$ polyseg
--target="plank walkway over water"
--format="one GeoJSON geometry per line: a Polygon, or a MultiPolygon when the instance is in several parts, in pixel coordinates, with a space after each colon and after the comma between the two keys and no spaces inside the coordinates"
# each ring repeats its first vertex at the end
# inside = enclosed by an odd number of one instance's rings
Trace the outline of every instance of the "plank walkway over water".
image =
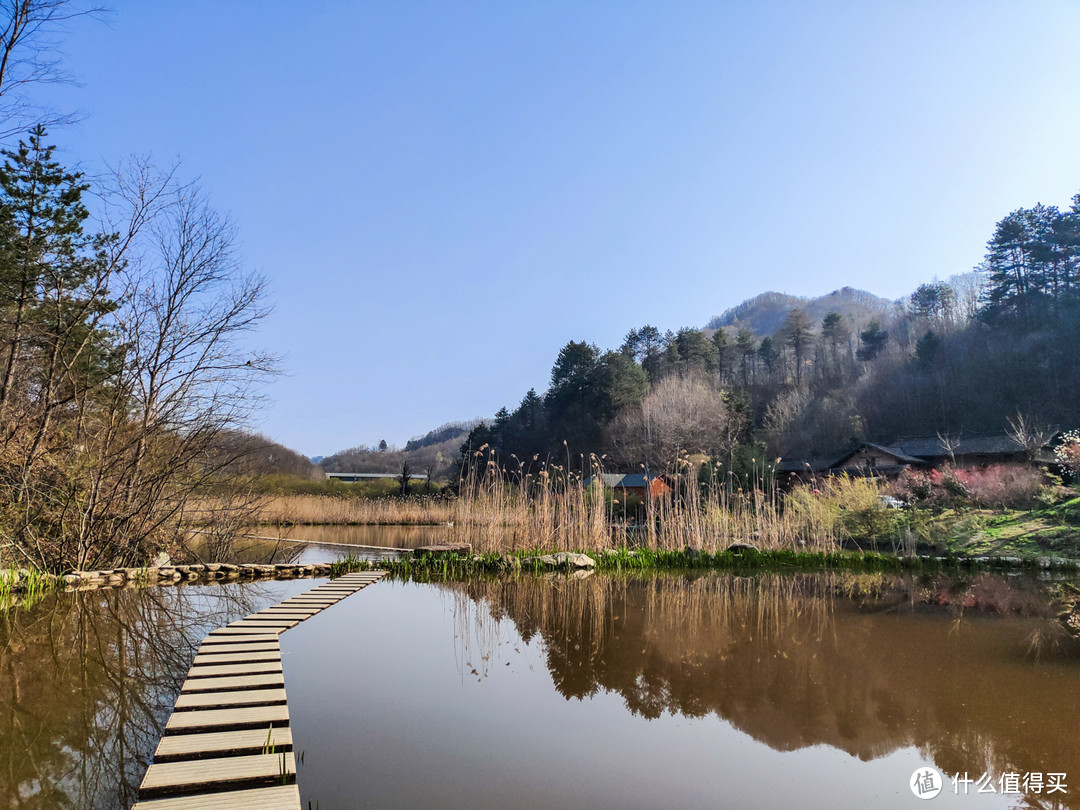
{"type": "Polygon", "coordinates": [[[140,787],[139,798],[133,810],[301,810],[289,716],[281,662],[280,634],[383,577],[382,571],[349,574],[211,632],[200,645],[151,764],[140,787]]]}

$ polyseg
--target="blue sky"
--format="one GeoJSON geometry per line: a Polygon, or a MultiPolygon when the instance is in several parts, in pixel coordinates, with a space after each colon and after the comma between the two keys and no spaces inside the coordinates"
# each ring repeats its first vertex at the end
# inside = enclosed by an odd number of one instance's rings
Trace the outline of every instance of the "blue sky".
{"type": "Polygon", "coordinates": [[[107,23],[79,20],[64,37],[65,64],[82,86],[47,89],[50,100],[86,112],[82,122],[51,133],[69,160],[92,172],[134,153],[181,161],[183,177],[198,177],[217,207],[234,218],[245,262],[269,278],[276,308],[258,342],[287,358],[259,430],[312,456],[384,438],[396,444],[447,421],[487,415],[545,384],[558,349],[572,338],[615,348],[632,326],[703,326],[710,317],[766,289],[813,296],[847,285],[898,298],[925,281],[969,270],[980,260],[994,223],[1009,211],[1038,202],[1065,206],[1080,187],[1080,58],[1080,4],[1073,2],[544,2],[114,2],[107,23]]]}

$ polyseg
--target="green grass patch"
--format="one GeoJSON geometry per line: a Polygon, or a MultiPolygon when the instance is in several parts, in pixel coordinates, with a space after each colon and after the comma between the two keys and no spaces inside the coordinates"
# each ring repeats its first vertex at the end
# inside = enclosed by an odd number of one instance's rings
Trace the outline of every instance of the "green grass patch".
{"type": "MultiPolygon", "coordinates": [[[[687,551],[661,551],[623,548],[592,556],[596,563],[595,571],[625,573],[653,571],[712,570],[735,572],[804,572],[827,571],[882,572],[934,572],[944,570],[1006,570],[1017,569],[1042,570],[1035,558],[1023,559],[1020,563],[995,557],[983,559],[949,554],[939,557],[897,555],[888,553],[841,551],[832,552],[760,551],[751,549],[710,554],[687,551]]],[[[426,554],[418,557],[406,556],[376,563],[352,557],[346,558],[334,564],[331,576],[336,577],[349,572],[376,569],[386,570],[394,577],[418,581],[467,579],[505,574],[576,570],[571,565],[555,568],[527,561],[544,553],[539,551],[486,555],[426,554]]],[[[1067,561],[1057,570],[1076,571],[1080,568],[1075,561],[1067,561]]]]}

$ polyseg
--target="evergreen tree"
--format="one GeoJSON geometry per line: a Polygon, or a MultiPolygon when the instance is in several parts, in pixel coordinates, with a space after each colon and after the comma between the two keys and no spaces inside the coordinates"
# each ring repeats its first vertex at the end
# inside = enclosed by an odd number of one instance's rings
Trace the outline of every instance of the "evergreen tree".
{"type": "Polygon", "coordinates": [[[822,324],[822,336],[823,350],[827,357],[828,371],[823,376],[836,380],[842,376],[842,368],[844,357],[850,354],[851,330],[846,319],[838,312],[829,312],[824,318],[822,324]]]}
{"type": "Polygon", "coordinates": [[[680,369],[693,369],[708,373],[714,372],[717,367],[717,345],[707,337],[703,331],[687,327],[679,329],[675,336],[675,345],[678,350],[680,369]]]}
{"type": "Polygon", "coordinates": [[[657,327],[646,325],[638,329],[631,329],[625,339],[620,351],[640,363],[648,376],[650,382],[656,383],[661,375],[661,357],[664,347],[664,338],[657,327]]]}
{"type": "Polygon", "coordinates": [[[803,310],[797,308],[791,310],[786,317],[782,330],[786,343],[791,347],[794,360],[797,387],[802,387],[802,372],[807,353],[813,343],[813,326],[809,318],[803,310]]]}
{"type": "Polygon", "coordinates": [[[860,334],[860,347],[856,353],[857,358],[865,362],[874,360],[884,348],[888,340],[889,333],[882,329],[879,321],[873,319],[860,334]]]}
{"type": "Polygon", "coordinates": [[[716,357],[717,373],[719,378],[722,383],[728,382],[732,373],[731,362],[732,347],[727,333],[723,328],[719,328],[713,334],[711,338],[716,350],[716,357]]]}
{"type": "Polygon", "coordinates": [[[15,151],[2,151],[6,161],[0,172],[0,413],[6,415],[19,390],[24,406],[38,406],[46,424],[52,411],[72,401],[91,384],[105,378],[113,371],[114,357],[109,334],[99,326],[103,317],[115,308],[106,290],[112,267],[105,252],[112,238],[83,231],[88,212],[80,199],[88,187],[79,173],[69,172],[53,159],[54,146],[45,144],[46,131],[37,126],[15,151]]]}

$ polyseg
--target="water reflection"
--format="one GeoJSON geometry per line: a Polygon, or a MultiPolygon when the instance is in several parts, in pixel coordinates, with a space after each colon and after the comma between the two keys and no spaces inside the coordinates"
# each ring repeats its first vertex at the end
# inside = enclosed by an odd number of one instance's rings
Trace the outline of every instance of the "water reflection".
{"type": "Polygon", "coordinates": [[[418,526],[338,525],[296,525],[285,527],[258,527],[249,533],[266,536],[277,536],[327,545],[347,544],[399,548],[409,548],[447,542],[448,528],[443,526],[418,526]]]}
{"type": "MultiPolygon", "coordinates": [[[[1056,622],[1045,582],[985,575],[966,579],[839,575],[736,577],[716,574],[690,577],[501,580],[442,586],[453,594],[462,644],[484,645],[485,634],[474,629],[509,618],[525,640],[540,638],[555,687],[563,697],[585,699],[603,692],[619,694],[632,714],[651,719],[667,714],[696,718],[713,714],[777,751],[794,751],[825,744],[867,761],[913,745],[947,773],[1065,772],[1080,783],[1080,750],[1075,741],[1080,722],[1080,645],[1056,622]]],[[[462,660],[484,659],[486,654],[462,648],[462,660]]],[[[1046,796],[1027,796],[1036,807],[1046,796]]]]}
{"type": "Polygon", "coordinates": [[[50,595],[30,609],[0,610],[0,806],[14,808],[113,808],[130,806],[201,638],[210,630],[276,601],[295,583],[254,584],[87,591],[50,595]]]}

